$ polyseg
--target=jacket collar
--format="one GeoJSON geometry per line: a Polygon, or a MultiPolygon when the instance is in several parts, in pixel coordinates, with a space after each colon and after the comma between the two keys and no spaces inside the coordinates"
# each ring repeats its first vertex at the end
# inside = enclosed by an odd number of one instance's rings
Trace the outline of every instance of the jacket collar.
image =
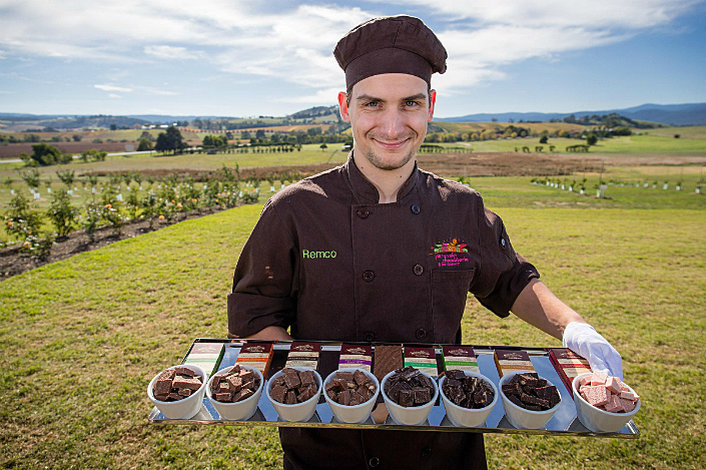
{"type": "MultiPolygon", "coordinates": [[[[347,162],[342,167],[346,175],[356,202],[360,204],[378,204],[379,198],[379,194],[376,187],[360,171],[354,161],[353,151],[350,151],[347,162]]],[[[412,190],[416,187],[417,182],[421,175],[416,162],[410,176],[403,184],[397,194],[397,203],[404,202],[412,194],[412,190]]]]}

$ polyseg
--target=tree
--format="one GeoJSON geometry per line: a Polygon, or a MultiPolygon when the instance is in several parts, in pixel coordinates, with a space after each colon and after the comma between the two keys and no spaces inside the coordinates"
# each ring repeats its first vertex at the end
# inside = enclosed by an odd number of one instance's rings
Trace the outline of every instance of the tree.
{"type": "Polygon", "coordinates": [[[598,137],[594,134],[593,133],[586,136],[586,141],[587,145],[591,146],[596,144],[598,139],[598,137]]]}
{"type": "Polygon", "coordinates": [[[144,137],[140,139],[137,150],[140,151],[148,151],[153,149],[153,145],[151,140],[144,137]]]}
{"type": "Polygon", "coordinates": [[[157,140],[155,147],[155,150],[164,152],[171,151],[175,154],[180,153],[188,146],[184,141],[180,131],[175,126],[169,126],[165,132],[159,134],[157,140]]]}
{"type": "Polygon", "coordinates": [[[69,163],[72,159],[71,155],[63,153],[56,147],[42,143],[32,145],[33,151],[32,155],[23,154],[22,158],[28,161],[29,164],[45,166],[61,163],[69,163]]]}
{"type": "Polygon", "coordinates": [[[540,144],[546,144],[548,141],[548,135],[545,133],[543,133],[540,138],[539,141],[540,144]]]}

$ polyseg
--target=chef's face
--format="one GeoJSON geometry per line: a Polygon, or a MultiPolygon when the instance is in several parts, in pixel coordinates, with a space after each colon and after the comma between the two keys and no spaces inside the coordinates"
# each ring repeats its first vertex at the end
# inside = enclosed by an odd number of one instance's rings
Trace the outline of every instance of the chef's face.
{"type": "Polygon", "coordinates": [[[414,158],[426,135],[427,123],[432,121],[436,92],[428,89],[427,81],[413,75],[398,73],[372,75],[354,84],[349,98],[345,93],[339,93],[339,103],[343,121],[351,123],[355,155],[364,157],[374,166],[383,170],[394,170],[402,167],[414,158]]]}

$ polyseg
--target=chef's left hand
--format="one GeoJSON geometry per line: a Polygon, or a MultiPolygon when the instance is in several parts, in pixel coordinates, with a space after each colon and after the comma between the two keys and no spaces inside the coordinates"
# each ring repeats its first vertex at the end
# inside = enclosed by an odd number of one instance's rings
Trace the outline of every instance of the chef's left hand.
{"type": "Polygon", "coordinates": [[[601,335],[590,325],[580,322],[571,322],[566,327],[564,331],[562,341],[563,345],[588,360],[592,370],[604,372],[608,375],[614,376],[623,379],[622,358],[615,348],[601,335]]]}

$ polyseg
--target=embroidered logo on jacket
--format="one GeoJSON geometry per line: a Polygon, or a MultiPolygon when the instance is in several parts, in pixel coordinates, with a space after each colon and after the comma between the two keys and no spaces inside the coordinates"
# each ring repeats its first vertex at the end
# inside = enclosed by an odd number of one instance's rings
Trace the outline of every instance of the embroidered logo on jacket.
{"type": "Polygon", "coordinates": [[[302,257],[306,259],[331,259],[337,257],[337,252],[334,250],[314,250],[302,249],[302,257]]]}
{"type": "Polygon", "coordinates": [[[432,253],[429,255],[433,255],[439,267],[455,267],[461,265],[461,263],[468,261],[467,253],[469,252],[467,244],[454,238],[449,241],[443,241],[432,246],[432,253]]]}

